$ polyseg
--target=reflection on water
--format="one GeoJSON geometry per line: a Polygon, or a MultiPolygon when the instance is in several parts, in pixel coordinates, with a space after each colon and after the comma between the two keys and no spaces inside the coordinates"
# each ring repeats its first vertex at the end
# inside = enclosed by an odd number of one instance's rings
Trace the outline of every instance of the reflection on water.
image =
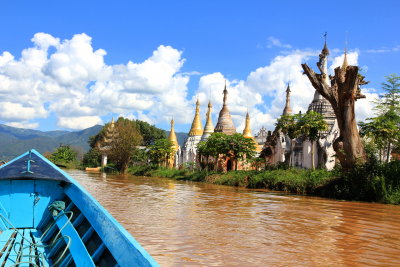
{"type": "Polygon", "coordinates": [[[294,196],[197,183],[179,182],[161,178],[121,176],[70,171],[71,175],[77,179],[135,238],[162,266],[327,266],[344,266],[383,265],[400,266],[400,207],[380,204],[336,201],[312,197],[294,196]]]}

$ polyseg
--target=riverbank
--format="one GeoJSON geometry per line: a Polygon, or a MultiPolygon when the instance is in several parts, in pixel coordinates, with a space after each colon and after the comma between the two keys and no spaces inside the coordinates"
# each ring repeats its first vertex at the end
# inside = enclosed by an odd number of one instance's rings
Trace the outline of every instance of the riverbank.
{"type": "Polygon", "coordinates": [[[267,189],[279,191],[283,191],[297,194],[312,195],[338,199],[377,202],[391,204],[400,204],[400,160],[384,164],[370,163],[357,167],[350,173],[345,173],[340,170],[329,171],[323,170],[308,170],[292,168],[288,169],[278,169],[262,171],[231,171],[226,173],[203,171],[193,171],[186,169],[179,170],[162,168],[153,166],[134,166],[128,171],[133,175],[161,177],[179,180],[184,180],[209,183],[222,185],[235,186],[258,189],[267,189]]]}

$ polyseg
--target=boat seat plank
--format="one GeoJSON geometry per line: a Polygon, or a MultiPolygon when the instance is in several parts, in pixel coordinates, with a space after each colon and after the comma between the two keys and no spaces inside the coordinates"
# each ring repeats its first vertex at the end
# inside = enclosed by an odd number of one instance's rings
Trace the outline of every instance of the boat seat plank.
{"type": "Polygon", "coordinates": [[[61,229],[65,225],[61,232],[63,236],[69,236],[72,241],[69,248],[71,254],[75,262],[79,263],[81,267],[82,266],[95,266],[85,246],[77,232],[73,226],[69,221],[67,216],[65,214],[61,214],[56,220],[56,225],[61,229]]]}
{"type": "MultiPolygon", "coordinates": [[[[11,249],[9,253],[7,258],[6,263],[7,267],[9,265],[15,264],[17,261],[17,252],[19,252],[21,248],[21,246],[15,244],[23,242],[22,241],[22,236],[23,230],[19,229],[19,233],[15,236],[15,240],[14,241],[11,249]],[[15,251],[14,246],[17,246],[17,251],[15,251]]],[[[5,261],[0,259],[0,262],[5,261]]],[[[5,256],[4,254],[3,256],[5,256]]]]}
{"type": "MultiPolygon", "coordinates": [[[[1,231],[0,238],[0,247],[1,245],[1,244],[5,244],[9,239],[14,231],[13,229],[8,229],[10,230],[6,230],[2,232],[1,231]]],[[[0,251],[2,248],[1,246],[0,251]]]]}
{"type": "MultiPolygon", "coordinates": [[[[46,255],[46,251],[40,238],[42,234],[42,232],[34,229],[31,230],[32,235],[32,239],[35,243],[37,245],[36,248],[37,253],[42,255],[46,255]]],[[[44,258],[47,259],[47,257],[44,258]]],[[[48,265],[47,263],[46,267],[48,265]]]]}

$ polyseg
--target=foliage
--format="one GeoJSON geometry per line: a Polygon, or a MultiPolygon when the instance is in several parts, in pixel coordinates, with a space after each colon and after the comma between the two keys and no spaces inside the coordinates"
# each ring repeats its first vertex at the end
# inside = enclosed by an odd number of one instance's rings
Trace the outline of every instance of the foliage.
{"type": "Polygon", "coordinates": [[[101,165],[101,153],[98,149],[94,148],[92,148],[84,155],[83,159],[82,164],[84,167],[97,167],[101,165]]]}
{"type": "Polygon", "coordinates": [[[313,142],[318,140],[319,138],[319,133],[322,131],[327,131],[328,127],[328,126],[324,119],[323,115],[317,112],[313,111],[309,111],[302,116],[300,115],[297,122],[297,129],[299,133],[299,134],[303,135],[313,142]]]}
{"type": "Polygon", "coordinates": [[[171,141],[169,139],[163,138],[164,139],[159,139],[154,142],[154,144],[150,145],[149,148],[149,157],[150,161],[154,164],[162,165],[166,166],[168,159],[170,159],[173,155],[174,150],[173,149],[173,145],[171,141]]]}
{"type": "Polygon", "coordinates": [[[109,156],[110,160],[121,173],[125,173],[129,165],[132,161],[134,155],[138,150],[137,146],[141,144],[142,140],[142,137],[136,127],[136,123],[130,120],[120,117],[115,124],[115,134],[111,143],[111,147],[109,151],[109,156]]]}
{"type": "Polygon", "coordinates": [[[376,108],[378,111],[380,115],[386,112],[390,109],[394,110],[398,112],[400,111],[400,77],[395,74],[390,74],[389,76],[385,76],[386,80],[386,82],[382,83],[382,88],[385,93],[381,95],[380,94],[380,98],[376,103],[376,108]]]}
{"type": "Polygon", "coordinates": [[[392,149],[398,149],[400,145],[400,77],[394,74],[385,77],[387,82],[382,83],[382,88],[384,92],[377,101],[375,101],[376,106],[375,108],[378,113],[376,117],[368,118],[366,123],[362,122],[358,123],[361,129],[361,134],[367,137],[376,143],[380,155],[379,159],[383,161],[383,155],[386,150],[386,161],[388,162],[390,158],[390,153],[392,149]]]}
{"type": "Polygon", "coordinates": [[[77,163],[77,152],[67,145],[63,145],[58,148],[57,148],[55,152],[52,153],[49,159],[56,164],[59,165],[66,167],[73,167],[78,164],[77,163]]]}
{"type": "MultiPolygon", "coordinates": [[[[382,114],[374,118],[370,118],[366,119],[370,122],[360,122],[359,125],[361,130],[360,132],[362,136],[366,136],[372,139],[377,146],[377,148],[381,151],[386,147],[389,154],[391,144],[397,144],[400,140],[400,115],[394,109],[390,108],[389,110],[382,114]]],[[[389,161],[389,157],[387,157],[387,161],[389,161]]]]}
{"type": "Polygon", "coordinates": [[[207,140],[199,143],[197,147],[199,156],[206,156],[207,162],[210,156],[214,158],[215,166],[216,166],[218,158],[221,157],[225,158],[229,157],[236,162],[235,169],[237,169],[237,163],[239,160],[250,159],[254,157],[255,153],[256,145],[253,139],[245,137],[241,134],[236,133],[236,134],[230,136],[223,133],[213,133],[207,140]]]}
{"type": "Polygon", "coordinates": [[[143,138],[142,145],[147,146],[151,145],[152,144],[157,140],[159,139],[166,138],[166,134],[164,130],[158,128],[144,121],[138,120],[135,121],[138,130],[142,136],[143,138]]]}
{"type": "Polygon", "coordinates": [[[298,137],[299,136],[298,125],[298,121],[301,115],[301,113],[297,114],[293,114],[295,115],[290,114],[284,115],[277,119],[277,121],[275,125],[277,130],[281,130],[284,134],[288,135],[290,139],[294,139],[298,137]]]}

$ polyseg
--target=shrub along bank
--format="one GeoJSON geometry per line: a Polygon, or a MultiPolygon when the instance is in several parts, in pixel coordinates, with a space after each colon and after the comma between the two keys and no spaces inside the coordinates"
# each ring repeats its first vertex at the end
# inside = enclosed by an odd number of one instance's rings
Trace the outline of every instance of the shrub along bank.
{"type": "Polygon", "coordinates": [[[289,192],[299,194],[304,194],[320,196],[339,199],[377,202],[395,204],[400,204],[400,161],[393,161],[393,162],[382,164],[370,162],[366,164],[358,166],[350,173],[345,173],[338,169],[333,171],[319,170],[308,170],[291,168],[287,169],[275,169],[263,171],[232,171],[225,173],[201,171],[193,171],[186,169],[182,169],[178,170],[174,169],[160,168],[156,166],[135,166],[131,168],[129,172],[134,175],[162,177],[180,180],[196,181],[224,185],[235,186],[259,189],[266,189],[289,192]]]}

